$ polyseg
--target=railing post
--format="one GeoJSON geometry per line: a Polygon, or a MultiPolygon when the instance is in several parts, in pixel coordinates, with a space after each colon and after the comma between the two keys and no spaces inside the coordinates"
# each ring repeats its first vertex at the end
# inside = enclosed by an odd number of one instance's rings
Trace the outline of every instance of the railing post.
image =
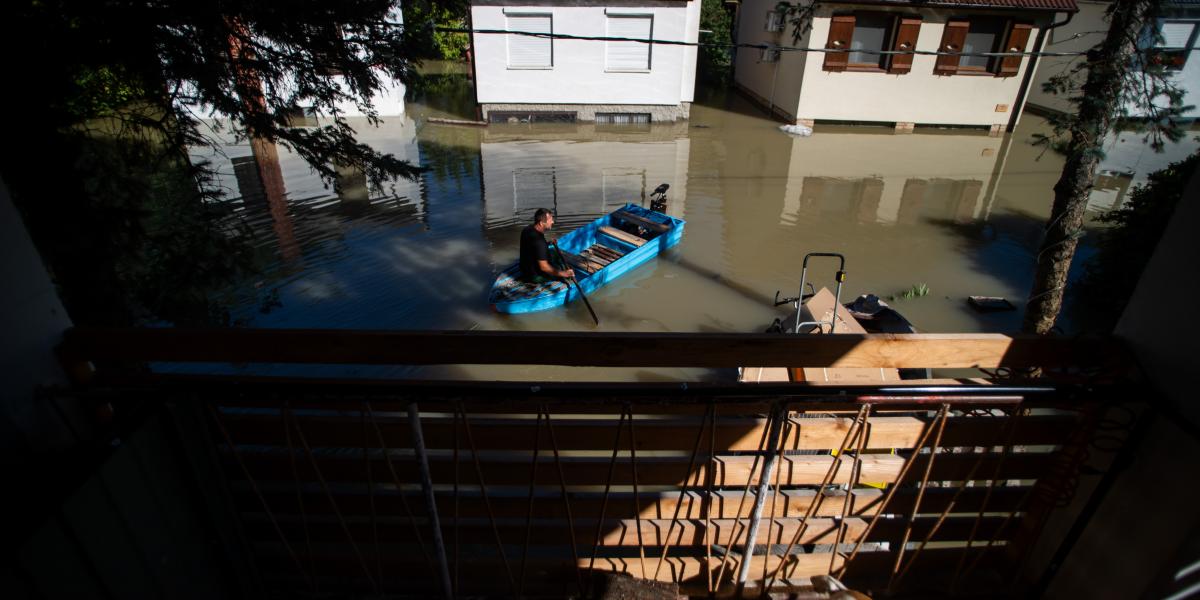
{"type": "Polygon", "coordinates": [[[750,569],[757,538],[761,517],[770,486],[770,478],[775,467],[780,441],[780,434],[785,415],[784,403],[777,401],[773,404],[771,411],[768,438],[765,448],[766,453],[754,504],[750,518],[745,546],[737,580],[737,586],[739,591],[744,588],[750,569]]]}
{"type": "Polygon", "coordinates": [[[417,455],[422,485],[432,529],[434,545],[444,594],[447,599],[453,598],[453,594],[443,538],[437,511],[436,503],[426,449],[424,443],[419,411],[417,403],[413,402],[408,405],[408,414],[414,449],[417,455]]]}

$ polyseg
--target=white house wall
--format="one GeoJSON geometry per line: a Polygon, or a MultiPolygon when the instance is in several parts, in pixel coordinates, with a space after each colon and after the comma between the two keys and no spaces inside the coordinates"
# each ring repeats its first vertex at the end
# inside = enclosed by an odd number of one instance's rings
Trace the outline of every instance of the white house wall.
{"type": "MultiPolygon", "coordinates": [[[[605,55],[606,42],[556,39],[552,42],[553,66],[545,69],[509,68],[505,34],[474,34],[477,99],[480,104],[537,104],[676,105],[693,100],[696,62],[696,47],[653,45],[651,53],[650,69],[646,72],[610,72],[606,70],[605,55]]],[[[506,14],[552,14],[553,33],[587,36],[606,36],[607,14],[653,15],[653,39],[698,41],[700,1],[665,0],[618,4],[611,6],[564,3],[477,3],[472,6],[472,20],[474,29],[507,29],[506,14]]]]}
{"type": "MultiPolygon", "coordinates": [[[[1112,3],[1078,0],[1079,11],[1066,25],[1048,31],[1045,50],[1057,52],[1084,52],[1098,45],[1104,38],[1109,26],[1105,13],[1112,3]]],[[[1070,94],[1061,95],[1044,92],[1041,88],[1051,77],[1066,73],[1083,59],[1073,57],[1044,57],[1041,61],[1028,97],[1028,103],[1036,108],[1060,112],[1074,112],[1074,108],[1068,101],[1070,94]]],[[[1200,118],[1200,58],[1200,51],[1193,45],[1183,69],[1172,74],[1173,83],[1185,91],[1184,104],[1193,106],[1183,114],[1187,118],[1200,118]]],[[[1130,115],[1145,116],[1145,110],[1137,105],[1129,105],[1130,115]]],[[[1196,7],[1188,18],[1200,21],[1200,7],[1196,7]]],[[[1078,85],[1082,84],[1086,71],[1078,75],[1078,85]]],[[[1057,20],[1065,20],[1065,15],[1060,14],[1057,20]]]]}
{"type": "MultiPolygon", "coordinates": [[[[822,120],[1008,127],[1030,61],[1026,57],[1015,76],[1001,77],[990,75],[934,75],[935,55],[914,55],[911,71],[905,74],[823,70],[824,52],[782,52],[779,62],[760,62],[758,51],[741,48],[738,53],[736,82],[762,102],[769,102],[784,119],[800,121],[822,120]]],[[[1034,22],[1025,51],[1034,51],[1040,30],[1052,15],[1045,13],[978,11],[964,12],[907,8],[895,9],[873,5],[822,5],[817,8],[810,32],[798,42],[793,42],[791,26],[779,33],[764,32],[766,15],[777,3],[771,0],[747,0],[742,9],[739,37],[741,43],[771,43],[784,46],[823,47],[828,37],[832,14],[850,11],[919,15],[922,19],[916,49],[920,51],[938,51],[947,19],[952,17],[996,15],[1034,22]]]]}

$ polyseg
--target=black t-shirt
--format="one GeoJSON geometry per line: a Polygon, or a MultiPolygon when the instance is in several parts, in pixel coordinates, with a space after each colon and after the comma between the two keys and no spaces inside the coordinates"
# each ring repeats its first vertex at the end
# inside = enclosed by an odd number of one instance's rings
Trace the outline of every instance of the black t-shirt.
{"type": "Polygon", "coordinates": [[[539,232],[534,225],[529,225],[522,230],[520,242],[520,269],[522,274],[526,279],[543,273],[538,266],[538,261],[544,260],[549,261],[549,253],[548,244],[543,233],[539,232]]]}

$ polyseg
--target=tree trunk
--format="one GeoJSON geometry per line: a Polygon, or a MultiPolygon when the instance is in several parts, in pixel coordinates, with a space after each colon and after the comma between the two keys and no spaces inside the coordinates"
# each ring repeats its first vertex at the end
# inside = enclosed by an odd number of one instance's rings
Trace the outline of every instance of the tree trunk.
{"type": "Polygon", "coordinates": [[[1162,0],[1123,0],[1114,4],[1110,14],[1110,27],[1104,41],[1090,53],[1086,80],[1081,91],[1078,114],[1071,127],[1066,161],[1060,178],[1054,187],[1054,202],[1037,257],[1036,273],[1024,316],[1022,331],[1026,333],[1046,334],[1053,328],[1061,308],[1069,271],[1082,229],[1084,213],[1093,184],[1096,168],[1103,155],[1103,144],[1117,114],[1122,97],[1123,71],[1134,67],[1137,38],[1156,13],[1162,0]]]}

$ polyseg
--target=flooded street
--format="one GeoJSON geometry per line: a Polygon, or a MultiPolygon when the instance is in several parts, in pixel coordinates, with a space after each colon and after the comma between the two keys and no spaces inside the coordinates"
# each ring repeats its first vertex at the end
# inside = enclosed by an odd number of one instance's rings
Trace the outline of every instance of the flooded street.
{"type": "MultiPolygon", "coordinates": [[[[604,331],[756,332],[788,311],[770,306],[776,289],[794,296],[806,252],[839,252],[847,257],[846,299],[870,291],[885,298],[925,283],[930,295],[892,302],[923,332],[1016,332],[1021,311],[980,314],[966,306],[967,295],[1005,296],[1021,307],[1033,274],[1033,257],[1062,163],[1060,157],[1032,145],[1033,134],[1046,131],[1045,120],[1027,112],[1016,132],[1001,138],[974,131],[928,130],[896,135],[888,128],[818,126],[812,138],[789,136],[747,100],[730,92],[697,100],[690,121],[670,125],[504,124],[478,128],[429,123],[427,117],[470,118],[470,95],[459,89],[426,102],[418,89],[405,117],[388,119],[380,130],[352,120],[367,143],[428,168],[420,180],[372,190],[360,175],[348,174],[331,190],[298,158],[279,149],[284,191],[256,183],[250,146],[230,143],[225,157],[214,157],[230,202],[238,203],[257,236],[264,268],[261,279],[229,290],[236,316],[252,327],[490,330],[591,330],[591,320],[581,302],[562,310],[515,316],[493,314],[485,300],[495,273],[517,260],[519,232],[539,206],[557,211],[559,235],[629,202],[648,205],[650,192],[662,182],[670,185],[668,213],[688,221],[682,242],[664,255],[591,295],[604,331]]],[[[831,286],[834,266],[827,261],[810,270],[810,282],[831,286]]],[[[439,83],[462,86],[464,76],[442,76],[439,83]]],[[[1085,239],[1078,259],[1091,253],[1085,239]]]]}

